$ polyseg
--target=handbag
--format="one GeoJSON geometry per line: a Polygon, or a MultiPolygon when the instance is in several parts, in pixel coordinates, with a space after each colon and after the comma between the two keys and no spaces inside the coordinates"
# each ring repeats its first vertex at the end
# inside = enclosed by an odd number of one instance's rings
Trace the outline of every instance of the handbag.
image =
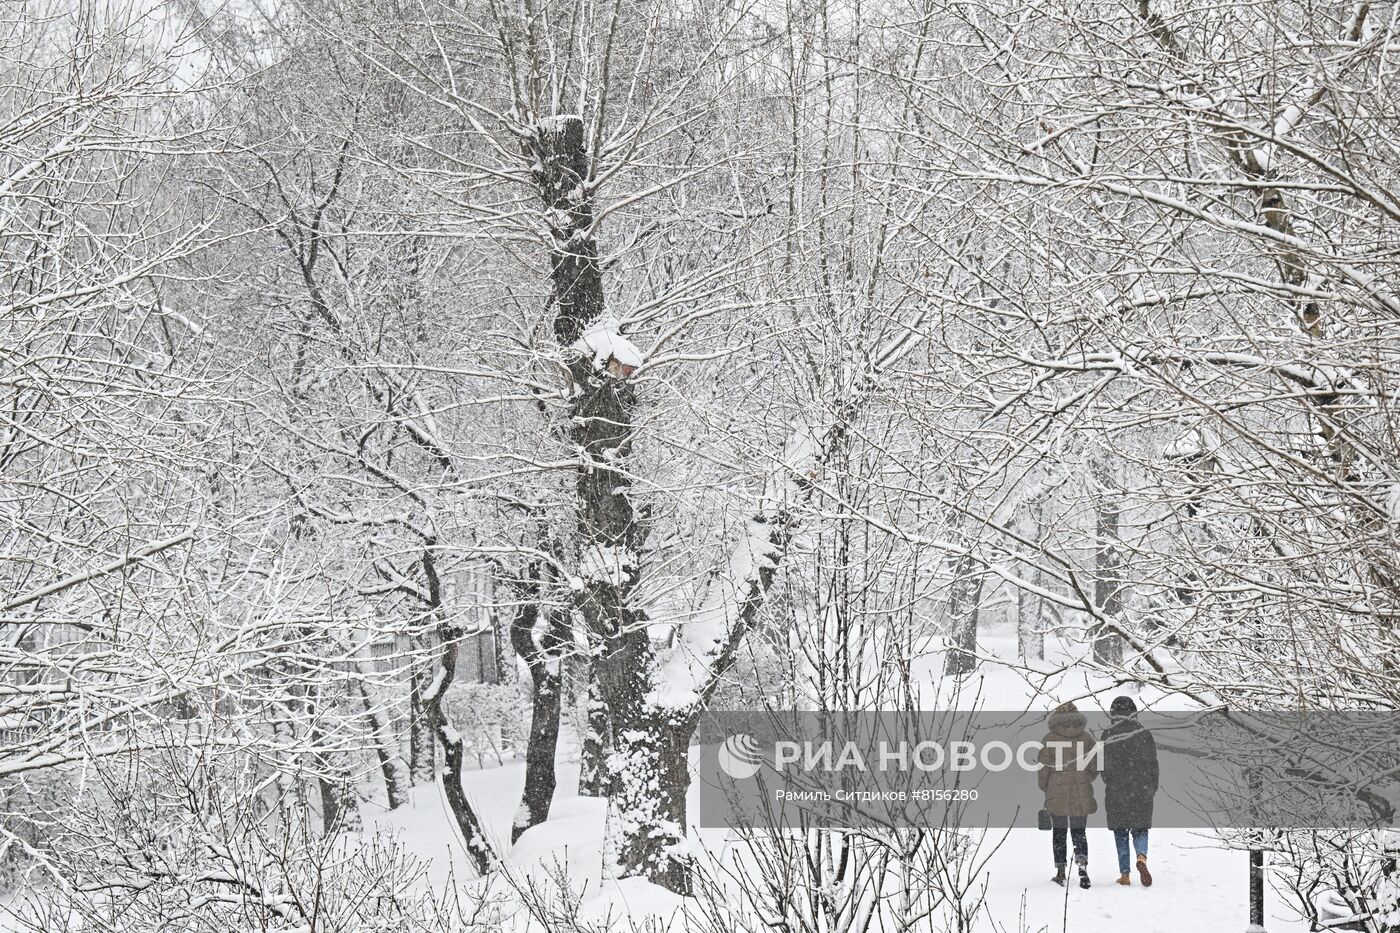
{"type": "Polygon", "coordinates": [[[1052,829],[1052,819],[1050,814],[1047,809],[1042,808],[1038,812],[1037,819],[1038,825],[1038,829],[1042,831],[1048,831],[1052,829]]]}

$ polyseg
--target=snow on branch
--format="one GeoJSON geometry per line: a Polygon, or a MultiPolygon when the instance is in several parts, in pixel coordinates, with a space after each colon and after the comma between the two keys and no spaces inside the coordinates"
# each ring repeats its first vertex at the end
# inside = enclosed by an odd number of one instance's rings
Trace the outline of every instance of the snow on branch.
{"type": "Polygon", "coordinates": [[[702,700],[718,660],[734,647],[747,629],[785,552],[789,536],[781,519],[777,524],[759,515],[750,518],[745,524],[739,540],[729,554],[724,568],[709,588],[708,597],[694,618],[680,626],[676,644],[659,660],[656,684],[647,699],[654,707],[680,709],[694,706],[702,700]]]}
{"type": "Polygon", "coordinates": [[[620,332],[620,325],[615,316],[609,314],[602,317],[587,328],[572,347],[591,361],[593,367],[598,370],[606,370],[615,375],[629,376],[644,363],[641,351],[620,332]]]}
{"type": "Polygon", "coordinates": [[[1072,354],[1056,359],[1042,359],[1021,355],[1016,356],[1021,362],[1043,369],[1073,372],[1108,371],[1130,372],[1135,366],[1150,366],[1171,363],[1190,365],[1202,364],[1272,373],[1285,380],[1314,391],[1335,392],[1348,388],[1354,375],[1344,367],[1313,362],[1283,362],[1246,352],[1156,349],[1133,345],[1126,345],[1117,351],[1087,352],[1072,354]]]}
{"type": "Polygon", "coordinates": [[[77,585],[114,573],[154,555],[191,540],[195,530],[190,529],[178,535],[148,544],[110,562],[70,576],[16,597],[0,606],[0,612],[9,612],[77,585]]]}
{"type": "Polygon", "coordinates": [[[646,700],[658,708],[679,711],[705,704],[754,621],[799,524],[795,509],[810,500],[826,463],[879,385],[881,377],[923,338],[918,329],[929,309],[923,308],[914,321],[877,351],[828,421],[819,428],[801,424],[790,435],[777,462],[767,476],[759,506],[746,522],[722,569],[706,589],[698,613],[678,626],[676,642],[658,656],[655,682],[646,700]]]}

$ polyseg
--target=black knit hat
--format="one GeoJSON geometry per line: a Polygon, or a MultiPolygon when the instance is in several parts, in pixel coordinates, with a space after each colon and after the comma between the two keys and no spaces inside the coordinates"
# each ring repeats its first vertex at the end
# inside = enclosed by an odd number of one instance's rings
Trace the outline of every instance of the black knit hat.
{"type": "Polygon", "coordinates": [[[1110,713],[1117,716],[1124,717],[1129,716],[1137,712],[1138,708],[1132,699],[1127,696],[1118,696],[1112,702],[1110,706],[1110,713]]]}

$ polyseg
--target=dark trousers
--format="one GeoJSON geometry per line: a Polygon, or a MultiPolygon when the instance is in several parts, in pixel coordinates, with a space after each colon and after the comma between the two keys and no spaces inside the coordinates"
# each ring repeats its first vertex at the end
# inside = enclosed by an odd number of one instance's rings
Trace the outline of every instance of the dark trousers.
{"type": "Polygon", "coordinates": [[[1066,865],[1066,836],[1067,832],[1072,840],[1076,863],[1086,866],[1088,851],[1086,829],[1087,817],[1052,816],[1052,844],[1055,863],[1057,867],[1066,865]]]}

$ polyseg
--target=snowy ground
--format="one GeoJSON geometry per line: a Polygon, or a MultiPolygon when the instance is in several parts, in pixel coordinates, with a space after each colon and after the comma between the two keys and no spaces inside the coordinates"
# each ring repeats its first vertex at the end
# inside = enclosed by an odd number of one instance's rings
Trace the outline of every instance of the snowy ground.
{"type": "MultiPolygon", "coordinates": [[[[1153,830],[1150,859],[1155,882],[1151,889],[1116,886],[1117,864],[1110,831],[1090,825],[1090,869],[1094,887],[1087,891],[1053,885],[1049,834],[1031,830],[1011,830],[986,867],[988,915],[979,929],[989,931],[1058,931],[1140,933],[1243,929],[1247,926],[1247,855],[1223,849],[1206,831],[1153,830]]],[[[576,797],[577,762],[567,738],[559,767],[559,788],[549,822],[528,832],[513,849],[509,844],[510,823],[523,783],[523,764],[517,762],[467,775],[464,784],[500,851],[510,851],[510,865],[518,877],[539,880],[567,874],[568,883],[584,900],[581,919],[604,923],[626,917],[639,924],[646,916],[676,920],[674,929],[684,929],[685,901],[642,881],[602,882],[600,874],[603,809],[601,801],[576,797]]],[[[430,883],[441,886],[470,876],[442,797],[431,788],[421,788],[410,806],[370,821],[376,827],[398,833],[411,850],[431,862],[430,883]]],[[[1056,672],[1048,664],[1046,682],[1029,683],[1016,672],[990,663],[962,692],[980,695],[983,708],[1014,709],[1045,705],[1043,695],[1076,699],[1100,687],[1079,675],[1056,672]]],[[[1295,933],[1308,929],[1279,896],[1270,892],[1268,930],[1272,933],[1295,933]]],[[[697,841],[713,854],[721,855],[727,843],[725,831],[697,832],[697,841]]],[[[1139,699],[1161,710],[1168,707],[1159,698],[1144,693],[1139,699]]],[[[1079,701],[1082,708],[1096,704],[1093,698],[1079,701]]]]}
{"type": "MultiPolygon", "coordinates": [[[[1090,870],[1094,885],[1089,891],[1052,885],[1049,835],[1032,830],[1012,830],[989,863],[986,931],[1047,931],[1177,933],[1184,931],[1244,929],[1247,921],[1247,865],[1245,853],[1220,849],[1207,833],[1183,830],[1154,830],[1150,858],[1155,882],[1152,888],[1116,886],[1117,869],[1111,834],[1105,828],[1090,828],[1090,870]]],[[[512,870],[537,878],[554,877],[562,867],[585,903],[580,919],[596,921],[627,916],[637,923],[647,916],[684,918],[684,901],[644,882],[602,883],[599,872],[603,817],[601,801],[574,796],[577,762],[560,764],[560,787],[550,822],[527,833],[511,852],[512,870]]],[[[422,788],[409,807],[378,819],[378,827],[397,832],[411,850],[431,863],[430,882],[436,886],[470,877],[440,796],[422,788]]],[[[523,783],[523,765],[512,763],[469,775],[467,788],[503,847],[508,848],[509,820],[523,783]]],[[[1274,896],[1267,929],[1273,933],[1292,933],[1308,929],[1274,896]]],[[[724,832],[711,832],[701,840],[714,852],[725,846],[724,832]]]]}

